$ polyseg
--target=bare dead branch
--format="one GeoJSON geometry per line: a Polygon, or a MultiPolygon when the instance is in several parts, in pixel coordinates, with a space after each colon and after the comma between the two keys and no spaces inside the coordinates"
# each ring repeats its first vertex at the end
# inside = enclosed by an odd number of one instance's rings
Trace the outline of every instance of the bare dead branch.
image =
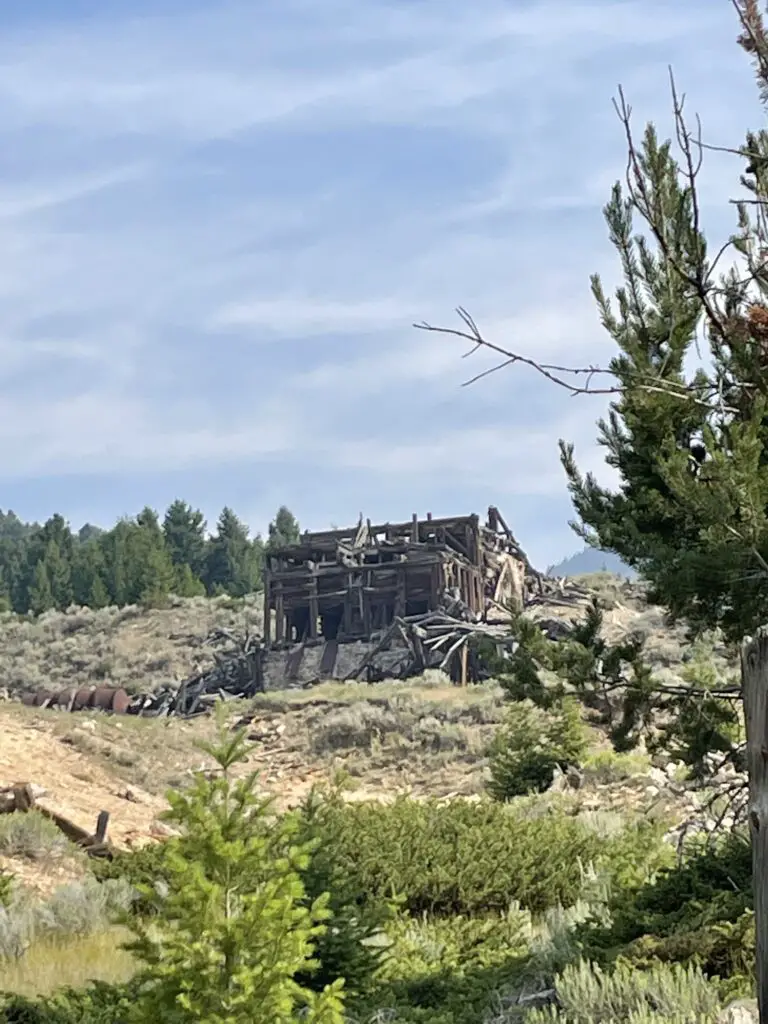
{"type": "MultiPolygon", "coordinates": [[[[572,367],[542,363],[516,352],[511,351],[485,338],[469,313],[462,307],[457,307],[456,312],[466,326],[465,329],[436,326],[425,322],[412,324],[416,329],[458,338],[470,342],[474,347],[462,357],[470,356],[480,349],[486,349],[502,357],[500,362],[463,382],[462,386],[466,387],[504,368],[518,363],[532,369],[556,385],[568,391],[571,396],[584,395],[621,395],[626,389],[626,385],[619,384],[597,387],[591,385],[593,377],[604,376],[616,377],[612,370],[598,366],[572,367]],[[578,385],[566,379],[568,375],[575,377],[586,377],[585,385],[578,385]]],[[[691,383],[684,384],[669,380],[657,375],[648,375],[635,374],[631,386],[650,392],[660,393],[694,402],[704,408],[723,410],[715,388],[691,383]]]]}

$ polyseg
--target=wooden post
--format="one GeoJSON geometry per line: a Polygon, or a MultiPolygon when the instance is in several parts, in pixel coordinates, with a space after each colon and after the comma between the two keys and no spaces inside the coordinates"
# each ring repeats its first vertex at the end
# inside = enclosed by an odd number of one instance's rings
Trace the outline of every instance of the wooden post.
{"type": "Polygon", "coordinates": [[[276,620],[275,640],[279,645],[285,637],[285,621],[284,600],[282,590],[282,583],[277,583],[276,588],[275,604],[276,620]]]}
{"type": "Polygon", "coordinates": [[[431,577],[430,600],[430,611],[434,610],[438,607],[441,591],[441,562],[436,562],[432,568],[431,577]]]}
{"type": "Polygon", "coordinates": [[[366,638],[370,638],[373,629],[372,622],[370,592],[372,584],[370,569],[363,574],[363,588],[361,595],[363,606],[363,626],[366,638]]]}
{"type": "Polygon", "coordinates": [[[402,617],[406,614],[407,598],[406,568],[407,564],[403,562],[398,565],[397,574],[397,583],[396,598],[394,612],[394,617],[402,617]]]}
{"type": "Polygon", "coordinates": [[[343,624],[342,628],[344,636],[350,636],[352,632],[352,577],[351,573],[346,573],[346,591],[344,601],[344,607],[343,624]]]}
{"type": "Polygon", "coordinates": [[[741,658],[742,690],[747,740],[747,763],[749,778],[749,816],[752,846],[753,884],[756,939],[756,983],[760,1024],[768,1024],[768,626],[761,626],[754,639],[748,637],[742,645],[741,658]]]}
{"type": "Polygon", "coordinates": [[[310,582],[309,605],[309,637],[311,641],[317,639],[318,633],[318,586],[317,577],[314,573],[310,582]]]}
{"type": "Polygon", "coordinates": [[[265,646],[269,647],[271,639],[271,584],[269,571],[265,571],[264,586],[264,606],[263,629],[263,639],[265,646]]]}
{"type": "Polygon", "coordinates": [[[99,814],[97,820],[95,833],[94,837],[97,843],[101,843],[105,842],[109,820],[109,812],[102,810],[99,814]]]}
{"type": "Polygon", "coordinates": [[[468,644],[466,640],[461,649],[461,675],[460,680],[462,688],[467,686],[467,673],[468,651],[468,644]]]}

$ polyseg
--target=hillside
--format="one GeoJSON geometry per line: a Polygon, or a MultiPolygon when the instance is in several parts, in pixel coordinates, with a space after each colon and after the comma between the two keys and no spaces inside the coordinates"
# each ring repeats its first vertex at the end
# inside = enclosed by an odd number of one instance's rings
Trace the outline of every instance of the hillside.
{"type": "MultiPolygon", "coordinates": [[[[53,801],[86,827],[101,807],[112,810],[116,840],[136,829],[147,837],[166,788],[180,784],[201,761],[195,741],[210,735],[212,720],[151,720],[89,712],[71,713],[22,707],[16,699],[33,691],[102,684],[146,691],[181,678],[214,661],[203,641],[211,629],[253,629],[260,619],[260,600],[180,598],[164,611],[134,608],[49,612],[35,620],[5,614],[0,635],[0,667],[8,700],[0,706],[4,740],[0,752],[0,784],[24,779],[46,787],[53,801]],[[118,794],[130,787],[137,800],[128,803],[118,794]]],[[[389,797],[401,791],[423,796],[478,795],[484,788],[486,747],[506,711],[502,691],[495,684],[466,688],[452,687],[441,673],[433,672],[404,683],[325,684],[305,690],[275,692],[230,705],[230,715],[253,718],[264,782],[284,806],[299,801],[313,783],[330,777],[341,767],[354,781],[354,797],[389,797]]],[[[605,573],[580,579],[605,604],[604,634],[611,643],[638,631],[646,637],[646,659],[664,681],[676,681],[690,654],[683,629],[666,625],[662,609],[646,606],[641,587],[605,573]]],[[[531,608],[530,617],[540,622],[580,619],[587,601],[571,608],[552,603],[531,608]]],[[[709,654],[722,673],[733,667],[723,645],[713,645],[709,654]]]]}
{"type": "Polygon", "coordinates": [[[42,689],[53,690],[69,687],[104,685],[123,687],[130,692],[153,689],[164,684],[180,680],[197,669],[212,664],[214,655],[202,645],[206,637],[214,629],[260,630],[262,599],[257,595],[246,599],[191,597],[170,599],[166,608],[145,611],[137,606],[74,609],[68,612],[48,611],[35,619],[6,612],[0,615],[0,675],[8,695],[19,696],[42,689]]]}
{"type": "MultiPolygon", "coordinates": [[[[90,831],[102,809],[110,813],[110,838],[119,848],[134,849],[170,834],[160,819],[169,787],[178,790],[212,766],[197,744],[214,736],[214,719],[149,719],[25,707],[15,698],[40,687],[76,686],[104,682],[145,690],[183,677],[210,656],[202,641],[213,628],[239,629],[259,621],[258,601],[180,599],[166,610],[106,609],[97,612],[49,613],[37,620],[6,616],[0,634],[0,658],[9,698],[0,704],[0,787],[24,780],[40,788],[39,805],[90,831]]],[[[494,683],[461,688],[433,672],[403,683],[331,684],[266,694],[249,701],[232,701],[225,710],[228,722],[245,724],[255,748],[241,771],[258,770],[260,788],[275,798],[278,810],[299,806],[315,785],[341,782],[346,804],[353,808],[374,803],[397,808],[396,797],[409,796],[420,804],[435,796],[447,806],[481,802],[487,789],[489,745],[510,712],[501,687],[494,683]]],[[[83,937],[57,940],[55,956],[39,942],[22,956],[8,956],[10,938],[0,930],[0,988],[39,995],[67,983],[82,986],[91,976],[118,982],[132,975],[134,963],[120,951],[117,933],[99,930],[104,898],[94,910],[89,863],[54,831],[40,828],[33,815],[0,816],[0,871],[10,871],[27,896],[93,921],[83,937]],[[83,974],[82,957],[91,958],[87,976],[83,974]]],[[[592,730],[589,750],[580,767],[577,785],[563,775],[546,793],[519,800],[513,818],[550,821],[555,829],[575,828],[598,844],[617,843],[626,830],[628,843],[641,822],[656,822],[671,844],[681,823],[700,815],[701,796],[681,782],[681,765],[668,757],[654,760],[641,751],[616,756],[598,731],[592,730]]],[[[589,596],[599,596],[605,607],[604,633],[612,642],[639,630],[645,637],[648,661],[662,678],[675,681],[694,653],[681,628],[667,627],[660,609],[647,606],[641,586],[607,573],[579,579],[589,590],[576,608],[553,602],[531,609],[531,617],[546,625],[581,618],[589,596]]],[[[551,917],[529,924],[531,957],[542,959],[541,942],[558,942],[551,917]]],[[[699,645],[722,674],[735,666],[722,644],[699,645]]],[[[432,924],[425,919],[407,941],[435,950],[432,924]]],[[[564,853],[551,870],[569,873],[578,868],[564,853]]],[[[525,971],[520,980],[526,991],[543,987],[525,971]]],[[[434,1020],[481,1021],[481,1017],[459,1014],[434,1020]]],[[[506,1024],[520,1019],[513,1015],[492,1018],[506,1024]]],[[[544,869],[529,866],[534,884],[544,869]]]]}

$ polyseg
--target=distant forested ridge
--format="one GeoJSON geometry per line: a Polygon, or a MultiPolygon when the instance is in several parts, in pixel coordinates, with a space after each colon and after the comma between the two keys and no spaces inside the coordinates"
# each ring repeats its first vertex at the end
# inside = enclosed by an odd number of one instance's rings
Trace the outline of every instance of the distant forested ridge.
{"type": "Polygon", "coordinates": [[[249,527],[228,506],[223,509],[210,533],[202,512],[179,499],[170,505],[161,519],[156,511],[146,506],[136,517],[122,518],[108,531],[87,523],[75,532],[61,514],[54,515],[43,524],[23,522],[13,511],[0,512],[0,607],[21,614],[35,614],[76,605],[98,608],[110,605],[160,606],[173,594],[183,597],[226,594],[237,598],[261,590],[265,551],[299,539],[299,523],[285,506],[280,508],[270,526],[266,541],[258,534],[251,538],[249,527]]]}
{"type": "Polygon", "coordinates": [[[546,570],[546,575],[559,577],[580,575],[605,571],[631,579],[636,579],[636,572],[628,566],[614,553],[587,547],[546,570]]]}

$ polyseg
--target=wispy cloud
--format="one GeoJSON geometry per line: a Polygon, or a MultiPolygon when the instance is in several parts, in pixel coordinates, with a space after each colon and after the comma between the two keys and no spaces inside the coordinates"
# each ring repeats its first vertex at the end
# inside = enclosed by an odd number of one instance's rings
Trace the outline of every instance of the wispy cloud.
{"type": "MultiPolygon", "coordinates": [[[[180,493],[207,508],[235,503],[263,530],[271,505],[286,500],[308,526],[354,518],[362,507],[384,518],[415,508],[468,509],[498,500],[531,534],[520,538],[544,563],[573,545],[565,524],[570,512],[557,453],[558,436],[574,438],[585,466],[602,471],[593,425],[604,404],[569,399],[528,369],[505,370],[465,389],[461,383],[491,363],[458,339],[413,331],[420,319],[455,326],[453,307],[469,307],[489,337],[541,360],[595,363],[611,353],[589,296],[588,274],[597,270],[611,283],[617,272],[599,211],[624,163],[623,141],[610,99],[622,80],[641,126],[650,117],[669,127],[667,64],[673,64],[712,141],[735,143],[755,119],[749,67],[731,41],[737,30],[727,3],[671,4],[657,0],[492,0],[483,4],[400,0],[191,4],[138,2],[103,6],[87,19],[63,8],[47,21],[39,10],[15,12],[0,35],[0,100],[4,110],[0,190],[0,468],[8,503],[39,519],[56,510],[101,520],[180,493]]],[[[717,233],[730,227],[726,196],[740,169],[716,157],[704,182],[706,207],[717,233]]]]}

